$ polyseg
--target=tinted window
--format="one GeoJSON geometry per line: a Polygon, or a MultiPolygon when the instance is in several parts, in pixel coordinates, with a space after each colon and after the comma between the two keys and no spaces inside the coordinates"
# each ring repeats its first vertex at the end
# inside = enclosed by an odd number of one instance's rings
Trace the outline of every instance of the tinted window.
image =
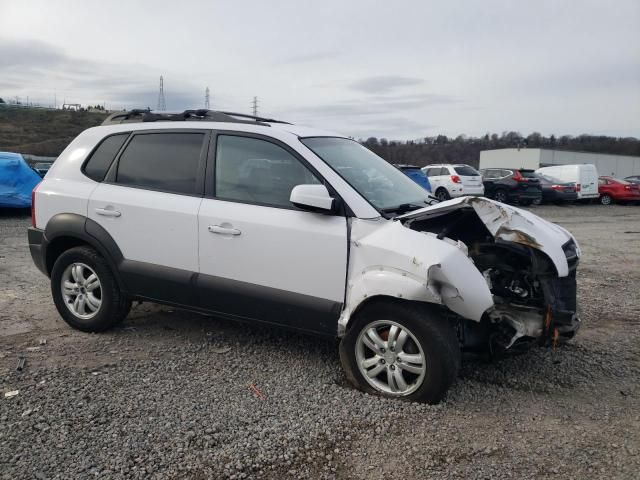
{"type": "Polygon", "coordinates": [[[440,171],[441,171],[440,167],[435,167],[437,168],[428,168],[426,171],[427,176],[436,176],[440,175],[440,171]]]}
{"type": "Polygon", "coordinates": [[[116,182],[121,184],[145,187],[152,189],[187,194],[196,194],[196,179],[204,136],[204,133],[154,133],[135,135],[132,139],[121,156],[119,161],[116,182]]]}
{"type": "Polygon", "coordinates": [[[478,176],[479,174],[476,170],[469,166],[463,165],[465,166],[457,166],[453,167],[455,171],[458,175],[465,176],[478,176]]]}
{"type": "Polygon", "coordinates": [[[96,181],[102,181],[115,157],[117,153],[127,138],[130,133],[125,133],[110,136],[104,139],[93,153],[84,167],[84,173],[90,178],[96,181]]]}
{"type": "Polygon", "coordinates": [[[448,168],[446,167],[442,167],[440,171],[440,175],[449,175],[450,173],[448,168]]]}
{"type": "Polygon", "coordinates": [[[498,178],[498,173],[499,171],[491,169],[488,169],[483,171],[483,177],[486,179],[493,179],[498,178]]]}
{"type": "Polygon", "coordinates": [[[504,170],[499,170],[499,178],[510,176],[514,174],[514,172],[510,170],[502,169],[504,170]]]}
{"type": "Polygon", "coordinates": [[[283,148],[268,141],[252,138],[236,136],[218,136],[217,142],[215,184],[215,194],[218,198],[283,207],[293,207],[289,200],[292,189],[297,185],[306,184],[316,184],[320,183],[314,175],[297,159],[283,148]]]}

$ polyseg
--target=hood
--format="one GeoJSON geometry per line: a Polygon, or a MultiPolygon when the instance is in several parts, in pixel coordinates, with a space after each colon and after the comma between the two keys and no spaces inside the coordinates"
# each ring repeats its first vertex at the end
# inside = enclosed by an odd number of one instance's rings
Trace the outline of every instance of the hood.
{"type": "Polygon", "coordinates": [[[569,271],[567,257],[563,248],[568,242],[575,242],[576,255],[580,257],[580,251],[576,240],[566,229],[547,221],[528,211],[482,197],[470,197],[466,196],[446,201],[402,215],[394,218],[404,223],[436,217],[459,209],[472,208],[495,239],[526,245],[544,252],[553,262],[560,277],[567,276],[569,271]]]}

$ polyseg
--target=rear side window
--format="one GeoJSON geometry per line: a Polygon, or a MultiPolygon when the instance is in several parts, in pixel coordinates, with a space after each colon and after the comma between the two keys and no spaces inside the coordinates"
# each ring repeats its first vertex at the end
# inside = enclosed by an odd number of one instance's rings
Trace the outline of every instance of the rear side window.
{"type": "Polygon", "coordinates": [[[469,166],[465,165],[463,166],[457,166],[453,167],[455,171],[458,175],[465,176],[479,176],[479,174],[476,170],[469,166]]]}
{"type": "Polygon", "coordinates": [[[115,183],[182,194],[197,194],[196,181],[205,133],[150,133],[135,135],[129,143],[120,157],[115,183]]]}
{"type": "Polygon", "coordinates": [[[441,167],[432,167],[427,170],[427,175],[430,176],[437,176],[441,175],[441,171],[442,171],[441,167]]]}
{"type": "Polygon", "coordinates": [[[84,167],[84,174],[93,180],[99,182],[103,180],[116,155],[128,137],[130,133],[124,133],[109,136],[102,141],[93,153],[87,162],[84,167]]]}

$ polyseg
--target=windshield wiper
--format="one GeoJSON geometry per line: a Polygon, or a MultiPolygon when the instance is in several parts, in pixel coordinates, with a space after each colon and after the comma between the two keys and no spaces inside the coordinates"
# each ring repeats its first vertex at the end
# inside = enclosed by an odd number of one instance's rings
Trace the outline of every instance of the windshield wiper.
{"type": "Polygon", "coordinates": [[[385,208],[381,210],[384,213],[396,213],[399,215],[418,209],[423,208],[425,205],[420,205],[413,203],[404,203],[397,206],[385,208]]]}

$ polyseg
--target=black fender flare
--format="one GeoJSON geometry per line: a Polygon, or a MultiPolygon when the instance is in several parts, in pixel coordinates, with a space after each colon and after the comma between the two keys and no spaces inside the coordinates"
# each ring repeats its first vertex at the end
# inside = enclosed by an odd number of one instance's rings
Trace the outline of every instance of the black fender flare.
{"type": "Polygon", "coordinates": [[[48,222],[45,228],[42,251],[43,258],[49,275],[53,264],[49,261],[47,251],[49,246],[54,243],[56,239],[63,238],[73,238],[81,241],[96,249],[106,260],[109,264],[118,282],[120,287],[127,291],[126,287],[123,282],[120,275],[120,267],[124,259],[123,254],[112,237],[103,227],[93,220],[82,215],[71,213],[62,213],[53,216],[48,222]]]}

